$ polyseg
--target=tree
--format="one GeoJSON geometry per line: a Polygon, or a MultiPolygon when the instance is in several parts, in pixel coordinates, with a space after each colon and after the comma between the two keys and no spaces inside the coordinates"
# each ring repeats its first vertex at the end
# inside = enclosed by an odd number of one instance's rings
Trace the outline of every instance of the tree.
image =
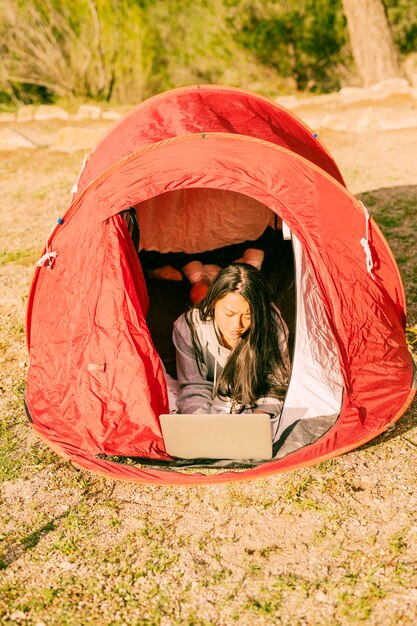
{"type": "Polygon", "coordinates": [[[284,88],[321,92],[332,91],[341,87],[339,71],[343,63],[344,47],[348,37],[342,8],[340,0],[238,0],[222,0],[229,4],[228,19],[234,39],[263,65],[272,69],[285,80],[284,88]]]}
{"type": "Polygon", "coordinates": [[[402,76],[397,50],[391,32],[382,0],[342,0],[347,22],[353,56],[360,76],[365,87],[386,79],[400,77],[402,76]]]}

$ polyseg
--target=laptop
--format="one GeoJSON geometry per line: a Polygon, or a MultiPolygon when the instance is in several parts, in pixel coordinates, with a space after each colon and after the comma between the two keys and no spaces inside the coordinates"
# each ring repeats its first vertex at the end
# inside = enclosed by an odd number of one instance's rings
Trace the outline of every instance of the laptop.
{"type": "Polygon", "coordinates": [[[170,456],[186,459],[225,459],[242,460],[246,459],[257,460],[268,460],[272,458],[272,436],[271,419],[268,414],[181,414],[173,413],[160,415],[160,422],[166,451],[170,456]]]}

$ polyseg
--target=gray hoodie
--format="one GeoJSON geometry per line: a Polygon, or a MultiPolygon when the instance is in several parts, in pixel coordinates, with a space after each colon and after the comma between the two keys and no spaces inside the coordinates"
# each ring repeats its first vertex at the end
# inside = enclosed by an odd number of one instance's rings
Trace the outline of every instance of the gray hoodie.
{"type": "MultiPolygon", "coordinates": [[[[198,367],[192,343],[191,331],[183,314],[175,322],[173,332],[173,340],[176,350],[177,377],[180,389],[177,400],[177,406],[181,413],[230,413],[232,408],[232,401],[213,396],[216,382],[230,355],[231,350],[223,346],[220,341],[220,335],[214,320],[203,322],[200,318],[198,309],[193,309],[191,313],[202,355],[201,375],[198,367]]],[[[266,397],[259,399],[256,403],[256,409],[261,410],[275,416],[280,414],[282,407],[282,401],[276,398],[266,397]]],[[[278,309],[274,307],[280,329],[279,338],[280,349],[285,365],[289,365],[287,344],[288,330],[278,309]]],[[[252,412],[254,409],[246,409],[241,412],[252,412]]],[[[238,411],[240,407],[235,407],[233,411],[238,411]]]]}

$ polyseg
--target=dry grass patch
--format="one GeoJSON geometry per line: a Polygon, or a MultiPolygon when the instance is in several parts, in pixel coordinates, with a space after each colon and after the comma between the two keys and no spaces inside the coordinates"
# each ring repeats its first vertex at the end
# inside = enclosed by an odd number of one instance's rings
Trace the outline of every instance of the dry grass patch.
{"type": "MultiPolygon", "coordinates": [[[[22,403],[28,361],[24,340],[25,306],[36,254],[57,216],[63,213],[63,201],[77,174],[83,155],[40,151],[8,155],[0,178],[0,274],[3,286],[1,294],[0,449],[0,622],[4,624],[57,625],[82,626],[89,624],[169,626],[268,625],[414,625],[417,620],[417,497],[415,486],[417,463],[417,412],[415,403],[392,432],[386,433],[360,449],[318,466],[247,483],[192,487],[144,486],[116,482],[76,470],[49,450],[28,427],[22,403]]],[[[403,272],[412,327],[417,324],[415,237],[417,188],[382,190],[362,196],[388,238],[403,272]]]]}

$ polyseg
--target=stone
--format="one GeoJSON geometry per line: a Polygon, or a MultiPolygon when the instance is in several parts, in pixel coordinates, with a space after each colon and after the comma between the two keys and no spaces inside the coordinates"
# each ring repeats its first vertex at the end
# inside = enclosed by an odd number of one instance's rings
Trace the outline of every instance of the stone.
{"type": "Polygon", "coordinates": [[[396,78],[392,78],[380,82],[373,85],[368,88],[370,94],[375,97],[381,98],[385,98],[393,95],[400,94],[409,93],[411,88],[409,83],[406,79],[396,78]]]}
{"type": "Polygon", "coordinates": [[[100,119],[102,115],[102,111],[100,107],[93,105],[89,105],[85,104],[80,106],[77,113],[75,117],[76,120],[96,120],[100,119]]]}
{"type": "Polygon", "coordinates": [[[355,132],[362,132],[370,128],[374,120],[375,115],[374,114],[374,107],[368,107],[363,109],[360,114],[356,122],[352,126],[351,130],[355,132]]]}
{"type": "Polygon", "coordinates": [[[59,149],[89,149],[95,146],[103,136],[103,129],[87,128],[68,126],[59,130],[57,137],[57,142],[56,147],[59,149]]]}
{"type": "Polygon", "coordinates": [[[359,87],[342,87],[338,93],[339,99],[342,102],[347,104],[359,102],[368,99],[369,97],[367,90],[359,87]]]}
{"type": "Polygon", "coordinates": [[[78,563],[76,562],[72,562],[68,560],[62,560],[60,564],[61,569],[63,569],[69,571],[76,569],[78,567],[78,563]]]}
{"type": "Polygon", "coordinates": [[[16,115],[15,113],[3,112],[1,113],[0,114],[0,123],[5,123],[14,122],[16,119],[16,115]]]}
{"type": "Polygon", "coordinates": [[[318,590],[316,594],[315,595],[316,600],[319,602],[326,602],[328,598],[327,599],[327,595],[321,590],[318,590]]]}
{"type": "Polygon", "coordinates": [[[12,620],[12,622],[19,622],[24,620],[26,623],[28,617],[26,613],[20,610],[17,610],[10,614],[10,620],[12,620]]]}
{"type": "Polygon", "coordinates": [[[67,121],[69,118],[69,114],[63,109],[61,107],[49,105],[42,105],[37,108],[34,114],[34,119],[37,121],[41,121],[53,119],[57,119],[67,121]]]}
{"type": "Polygon", "coordinates": [[[376,127],[379,130],[383,131],[400,130],[404,130],[413,128],[417,128],[417,113],[415,112],[408,115],[403,115],[398,119],[381,119],[377,122],[376,127]]]}
{"type": "Polygon", "coordinates": [[[300,104],[300,100],[294,95],[289,95],[285,96],[280,96],[275,99],[275,102],[284,107],[290,109],[296,108],[300,104]]]}
{"type": "Polygon", "coordinates": [[[34,115],[37,108],[33,105],[27,105],[18,109],[16,116],[17,121],[22,122],[31,121],[34,119],[34,115]]]}
{"type": "Polygon", "coordinates": [[[322,127],[322,118],[323,116],[312,114],[310,112],[306,113],[302,112],[301,114],[300,112],[300,118],[312,131],[313,132],[317,129],[321,127],[322,127]]]}
{"type": "Polygon", "coordinates": [[[309,96],[299,100],[299,106],[305,106],[309,107],[310,105],[317,106],[322,105],[333,104],[338,101],[338,95],[337,91],[332,93],[326,93],[317,95],[309,96]]]}
{"type": "Polygon", "coordinates": [[[118,121],[122,116],[122,114],[116,111],[105,111],[104,113],[103,111],[102,117],[103,119],[113,121],[118,121]]]}
{"type": "Polygon", "coordinates": [[[346,118],[340,115],[330,114],[326,114],[321,123],[321,127],[324,128],[335,131],[339,131],[346,132],[350,130],[349,126],[346,120],[346,118]]]}
{"type": "Polygon", "coordinates": [[[37,147],[34,143],[24,136],[18,132],[10,128],[4,128],[0,130],[0,150],[14,150],[22,148],[35,148],[37,147]]]}
{"type": "Polygon", "coordinates": [[[382,81],[368,87],[343,87],[338,93],[340,101],[346,104],[376,100],[382,100],[391,96],[399,94],[409,94],[411,90],[409,82],[405,79],[397,78],[393,78],[382,81]]]}

